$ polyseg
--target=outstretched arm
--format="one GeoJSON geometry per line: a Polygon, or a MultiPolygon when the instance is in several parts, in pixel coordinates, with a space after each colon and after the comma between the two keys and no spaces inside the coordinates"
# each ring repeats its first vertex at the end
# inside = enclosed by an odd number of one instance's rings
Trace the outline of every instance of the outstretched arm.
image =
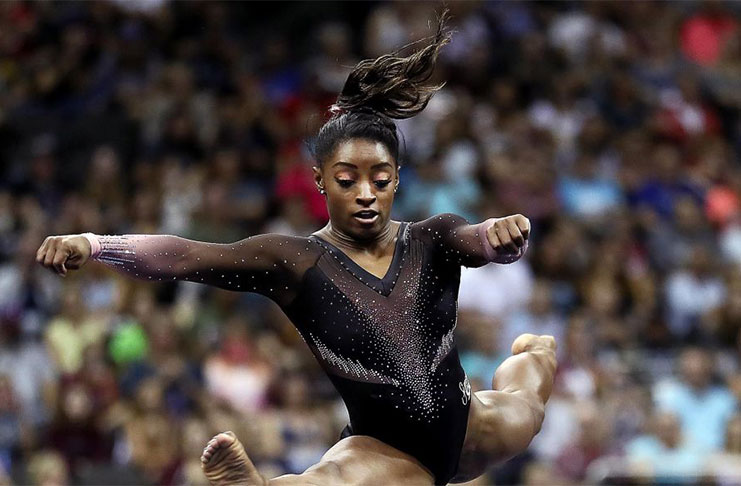
{"type": "Polygon", "coordinates": [[[448,258],[467,267],[479,267],[491,262],[508,264],[518,260],[526,252],[530,230],[530,221],[520,214],[499,218],[491,218],[477,224],[469,224],[464,217],[449,213],[432,216],[426,220],[416,223],[420,236],[432,244],[448,258]]]}
{"type": "Polygon", "coordinates": [[[234,243],[222,244],[201,242],[170,235],[138,235],[100,236],[87,234],[48,237],[36,253],[38,262],[64,276],[68,270],[80,268],[90,259],[96,260],[134,278],[152,281],[179,280],[193,281],[231,290],[257,292],[272,298],[280,303],[288,303],[300,278],[299,274],[304,262],[310,257],[307,239],[273,234],[258,235],[234,243]]]}

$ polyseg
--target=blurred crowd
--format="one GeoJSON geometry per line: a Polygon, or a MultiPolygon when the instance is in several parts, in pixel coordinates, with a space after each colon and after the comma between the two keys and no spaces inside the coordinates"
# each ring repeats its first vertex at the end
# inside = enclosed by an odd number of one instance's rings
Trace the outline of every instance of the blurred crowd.
{"type": "MultiPolygon", "coordinates": [[[[328,221],[324,200],[311,182],[311,142],[352,66],[360,59],[382,55],[429,34],[437,3],[234,3],[119,0],[92,2],[0,2],[0,484],[203,484],[198,455],[213,433],[233,429],[264,475],[304,471],[336,441],[348,417],[340,399],[285,316],[267,299],[183,282],[154,284],[127,279],[96,263],[63,279],[35,264],[35,252],[46,236],[91,231],[99,234],[160,233],[225,243],[265,231],[306,236],[328,221]]],[[[485,389],[518,333],[552,334],[558,340],[560,367],[542,431],[527,451],[474,484],[741,484],[741,110],[741,4],[713,2],[451,2],[455,35],[443,52],[434,80],[448,82],[420,116],[397,123],[404,138],[400,187],[393,217],[412,222],[443,211],[462,215],[472,222],[518,212],[530,217],[533,228],[528,256],[513,265],[463,269],[457,342],[474,389],[485,389]]]]}

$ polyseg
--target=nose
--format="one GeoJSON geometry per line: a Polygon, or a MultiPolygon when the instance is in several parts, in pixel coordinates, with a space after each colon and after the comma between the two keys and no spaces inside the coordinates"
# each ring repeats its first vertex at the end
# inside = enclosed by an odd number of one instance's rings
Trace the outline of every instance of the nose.
{"type": "Polygon", "coordinates": [[[359,192],[356,198],[357,203],[364,206],[372,204],[376,199],[372,189],[372,184],[363,182],[359,184],[359,192]]]}

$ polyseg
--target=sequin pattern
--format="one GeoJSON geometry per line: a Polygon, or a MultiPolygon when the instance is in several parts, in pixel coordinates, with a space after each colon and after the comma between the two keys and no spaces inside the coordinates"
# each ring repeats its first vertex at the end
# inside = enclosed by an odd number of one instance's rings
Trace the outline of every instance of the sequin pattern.
{"type": "Polygon", "coordinates": [[[359,379],[372,383],[390,384],[395,386],[399,386],[399,381],[393,378],[384,375],[377,371],[369,369],[362,365],[357,359],[345,358],[336,354],[316,337],[310,333],[311,340],[314,347],[318,350],[320,358],[328,365],[334,369],[334,372],[344,376],[359,379]]]}
{"type": "MultiPolygon", "coordinates": [[[[409,241],[409,230],[402,235],[405,240],[399,271],[393,278],[391,291],[387,296],[379,293],[369,281],[364,285],[357,285],[357,278],[331,248],[316,264],[330,279],[331,284],[340,292],[343,302],[337,302],[343,309],[336,313],[343,318],[346,326],[350,323],[357,326],[358,346],[365,346],[367,350],[361,356],[365,368],[390,377],[400,389],[401,402],[409,413],[420,420],[430,420],[436,417],[444,401],[437,398],[443,395],[439,388],[446,386],[434,372],[440,363],[453,347],[453,328],[439,338],[439,329],[434,329],[435,323],[426,314],[428,304],[421,283],[423,271],[422,244],[418,241],[409,241]]],[[[336,356],[346,364],[350,357],[336,356]]],[[[332,364],[332,370],[345,371],[332,364]]]]}

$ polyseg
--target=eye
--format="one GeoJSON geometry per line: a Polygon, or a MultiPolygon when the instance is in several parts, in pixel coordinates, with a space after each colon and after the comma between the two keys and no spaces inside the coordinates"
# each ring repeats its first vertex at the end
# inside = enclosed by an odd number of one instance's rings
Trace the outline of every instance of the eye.
{"type": "Polygon", "coordinates": [[[378,180],[373,182],[380,188],[386,187],[387,185],[391,183],[391,180],[390,179],[386,180],[378,180]]]}
{"type": "Polygon", "coordinates": [[[353,180],[349,179],[336,179],[339,185],[344,188],[349,188],[354,182],[353,180]]]}

